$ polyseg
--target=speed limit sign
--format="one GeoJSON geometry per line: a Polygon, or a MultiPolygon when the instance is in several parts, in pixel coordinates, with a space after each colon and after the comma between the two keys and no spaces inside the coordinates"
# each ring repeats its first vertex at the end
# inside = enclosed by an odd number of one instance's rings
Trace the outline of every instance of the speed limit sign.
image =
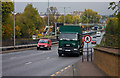
{"type": "Polygon", "coordinates": [[[86,35],[85,37],[84,35],[84,39],[86,43],[87,43],[91,42],[92,38],[91,39],[90,35],[86,35]]]}

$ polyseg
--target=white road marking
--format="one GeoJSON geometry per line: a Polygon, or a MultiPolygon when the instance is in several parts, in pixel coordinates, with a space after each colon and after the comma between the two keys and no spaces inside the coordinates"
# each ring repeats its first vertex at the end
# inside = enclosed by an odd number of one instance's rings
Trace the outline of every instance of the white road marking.
{"type": "Polygon", "coordinates": [[[47,59],[51,58],[49,57],[45,58],[47,59]]]}
{"type": "Polygon", "coordinates": [[[28,64],[27,65],[32,63],[33,62],[28,62],[24,64],[28,64]]]}

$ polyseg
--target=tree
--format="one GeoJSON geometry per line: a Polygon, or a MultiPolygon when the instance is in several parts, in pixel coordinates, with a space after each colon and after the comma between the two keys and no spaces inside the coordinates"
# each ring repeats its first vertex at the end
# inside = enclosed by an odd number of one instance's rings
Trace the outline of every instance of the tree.
{"type": "Polygon", "coordinates": [[[13,29],[11,28],[9,24],[8,23],[5,27],[3,24],[2,28],[4,29],[1,30],[4,30],[3,35],[2,33],[3,39],[11,39],[12,37],[12,33],[13,29]]]}
{"type": "Polygon", "coordinates": [[[19,26],[15,26],[15,34],[16,38],[20,38],[21,32],[20,33],[21,30],[19,26]]]}
{"type": "Polygon", "coordinates": [[[83,23],[87,23],[87,22],[91,23],[95,22],[99,22],[99,21],[101,17],[102,16],[98,15],[98,13],[90,9],[85,10],[87,9],[85,9],[84,13],[83,11],[82,21],[83,23]]]}
{"type": "Polygon", "coordinates": [[[11,12],[12,13],[14,8],[12,7],[14,6],[12,2],[2,2],[2,35],[3,39],[11,39],[13,35],[13,21],[11,16],[11,12]]]}
{"type": "Polygon", "coordinates": [[[73,24],[79,24],[80,22],[80,17],[78,16],[73,16],[72,21],[73,24]]]}
{"type": "Polygon", "coordinates": [[[13,6],[14,6],[12,2],[2,2],[2,25],[8,24],[9,22],[10,17],[10,13],[12,13],[14,8],[13,6]]]}
{"type": "Polygon", "coordinates": [[[58,11],[56,7],[51,6],[49,10],[48,9],[47,7],[47,14],[49,11],[50,14],[54,16],[58,16],[59,15],[58,11]]]}
{"type": "MultiPolygon", "coordinates": [[[[118,25],[115,24],[114,26],[115,26],[117,30],[116,31],[118,35],[118,39],[120,36],[119,33],[120,35],[120,21],[119,23],[120,20],[120,0],[118,3],[114,2],[110,2],[108,10],[109,9],[115,10],[114,15],[119,19],[117,20],[113,19],[112,21],[117,22],[119,22],[117,23],[118,25]],[[117,9],[117,7],[118,7],[118,8],[117,9]],[[118,26],[118,27],[117,28],[117,26],[118,26]]],[[[119,40],[120,40],[120,39],[119,39],[119,40]]]]}
{"type": "MultiPolygon", "coordinates": [[[[55,18],[51,13],[49,16],[49,25],[53,25],[55,22],[55,18]]],[[[45,17],[44,18],[45,24],[48,25],[48,16],[47,16],[45,17]]]]}
{"type": "Polygon", "coordinates": [[[33,34],[37,34],[36,31],[36,30],[40,30],[44,25],[44,21],[43,18],[40,17],[37,9],[32,6],[32,4],[28,4],[25,8],[23,13],[21,13],[16,19],[16,23],[17,21],[18,26],[20,26],[22,37],[27,38],[31,38],[33,34]]]}
{"type": "Polygon", "coordinates": [[[120,12],[120,8],[117,8],[119,3],[119,4],[120,7],[120,1],[118,3],[115,3],[115,2],[110,2],[109,7],[108,9],[112,9],[112,10],[115,10],[114,14],[116,15],[117,13],[120,12]],[[117,8],[117,9],[116,8],[117,8]]]}
{"type": "Polygon", "coordinates": [[[64,15],[63,15],[59,17],[57,21],[59,23],[64,23],[64,15]]]}
{"type": "Polygon", "coordinates": [[[65,23],[68,24],[72,24],[72,15],[68,14],[65,16],[65,23]]]}

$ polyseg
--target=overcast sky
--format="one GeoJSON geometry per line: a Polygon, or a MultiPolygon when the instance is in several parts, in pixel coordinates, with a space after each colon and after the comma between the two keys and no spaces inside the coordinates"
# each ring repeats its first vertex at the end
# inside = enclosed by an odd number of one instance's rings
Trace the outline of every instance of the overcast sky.
{"type": "MultiPolygon", "coordinates": [[[[52,6],[57,7],[57,8],[59,12],[59,13],[63,13],[64,11],[63,7],[69,7],[71,8],[66,8],[66,13],[70,13],[77,10],[78,11],[84,11],[86,9],[93,9],[91,10],[96,11],[101,15],[109,15],[113,14],[114,11],[109,9],[108,10],[109,4],[109,2],[51,2],[49,3],[51,7],[52,6]]],[[[43,12],[43,13],[46,12],[46,8],[48,7],[48,2],[15,2],[15,11],[18,13],[22,13],[23,12],[26,5],[30,3],[34,4],[33,5],[33,7],[38,8],[36,9],[40,12],[38,13],[43,12]]]]}
{"type": "MultiPolygon", "coordinates": [[[[117,2],[120,0],[49,0],[51,2],[114,2],[112,1],[117,2]]],[[[48,2],[48,0],[11,0],[16,2],[48,2]]],[[[10,1],[10,0],[3,0],[1,1],[10,1]]]]}

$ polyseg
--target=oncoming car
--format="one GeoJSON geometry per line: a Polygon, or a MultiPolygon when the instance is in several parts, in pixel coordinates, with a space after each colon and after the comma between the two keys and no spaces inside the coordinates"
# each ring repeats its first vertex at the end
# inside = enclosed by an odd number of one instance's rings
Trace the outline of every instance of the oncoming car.
{"type": "Polygon", "coordinates": [[[51,40],[49,39],[40,39],[37,45],[37,50],[42,49],[52,50],[51,49],[51,40]]]}
{"type": "Polygon", "coordinates": [[[96,37],[101,37],[101,32],[97,32],[96,35],[96,37]]]}
{"type": "Polygon", "coordinates": [[[91,43],[92,44],[96,44],[96,40],[92,40],[91,43]]]}

